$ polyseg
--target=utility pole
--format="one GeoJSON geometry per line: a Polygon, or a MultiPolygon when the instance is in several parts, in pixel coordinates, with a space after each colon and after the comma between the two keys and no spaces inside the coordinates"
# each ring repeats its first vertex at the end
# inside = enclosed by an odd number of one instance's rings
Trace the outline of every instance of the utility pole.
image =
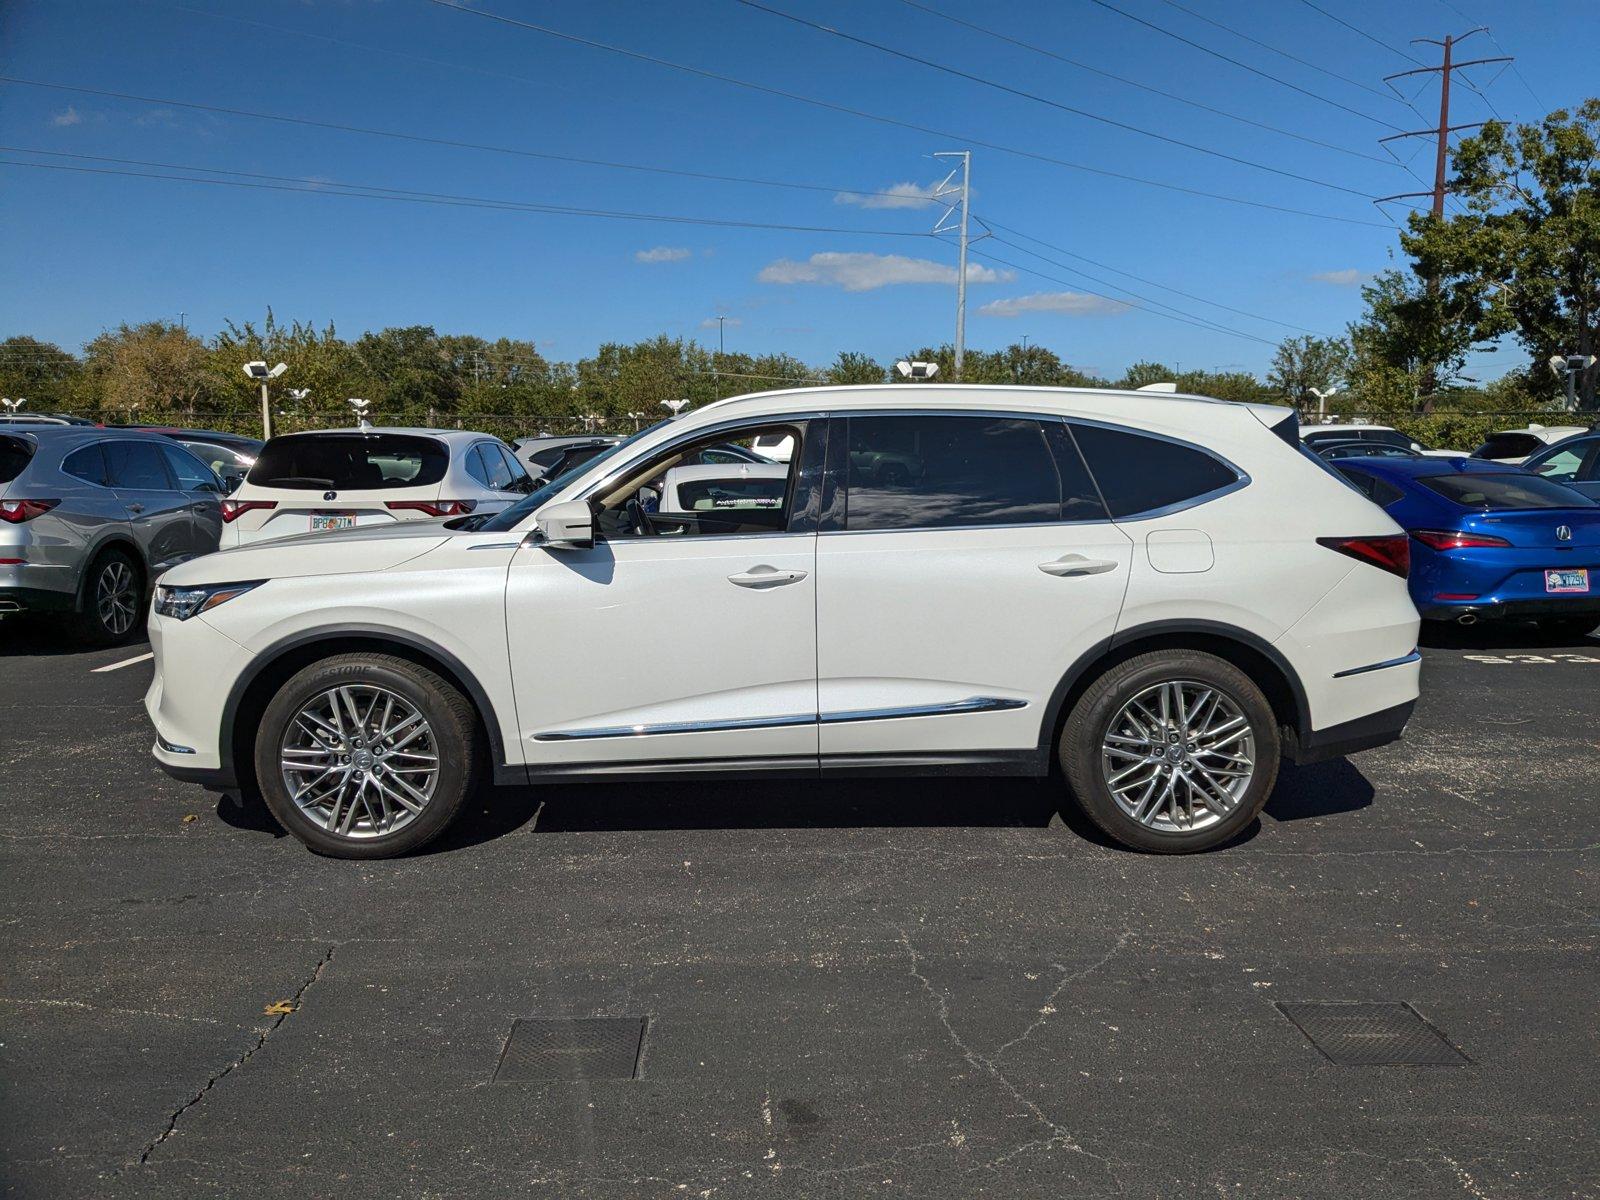
{"type": "Polygon", "coordinates": [[[724,338],[724,323],[727,318],[725,315],[718,315],[715,319],[717,320],[719,333],[719,357],[725,353],[724,338]]]}
{"type": "Polygon", "coordinates": [[[1451,126],[1449,119],[1452,72],[1470,66],[1512,61],[1512,56],[1499,56],[1459,62],[1453,61],[1453,48],[1474,34],[1487,31],[1487,27],[1476,27],[1459,36],[1446,36],[1442,41],[1428,38],[1412,39],[1413,44],[1424,43],[1439,46],[1442,50],[1442,64],[1437,67],[1423,67],[1387,76],[1383,80],[1387,83],[1400,78],[1437,72],[1441,75],[1439,118],[1437,128],[1402,132],[1378,140],[1382,144],[1408,137],[1436,137],[1434,185],[1431,192],[1411,192],[1381,198],[1374,202],[1380,204],[1395,200],[1431,197],[1431,213],[1436,218],[1442,218],[1447,190],[1449,134],[1458,130],[1481,127],[1482,121],[1451,126]]]}
{"type": "MultiPolygon", "coordinates": [[[[955,329],[953,375],[955,381],[960,382],[964,357],[967,268],[969,239],[970,179],[971,151],[935,152],[932,157],[961,159],[960,166],[952,170],[933,192],[932,196],[936,201],[960,191],[958,228],[959,236],[956,322],[955,329]],[[958,169],[962,178],[958,189],[951,185],[958,169]]],[[[937,235],[951,228],[946,223],[956,210],[948,204],[932,232],[937,235]]]]}

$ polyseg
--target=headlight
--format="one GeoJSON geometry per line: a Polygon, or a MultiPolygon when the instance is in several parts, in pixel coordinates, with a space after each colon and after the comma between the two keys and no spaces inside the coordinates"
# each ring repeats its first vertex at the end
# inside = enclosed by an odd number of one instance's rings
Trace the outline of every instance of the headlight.
{"type": "Polygon", "coordinates": [[[157,615],[182,621],[220,605],[261,585],[264,581],[200,585],[189,588],[159,585],[155,589],[154,610],[157,615]]]}

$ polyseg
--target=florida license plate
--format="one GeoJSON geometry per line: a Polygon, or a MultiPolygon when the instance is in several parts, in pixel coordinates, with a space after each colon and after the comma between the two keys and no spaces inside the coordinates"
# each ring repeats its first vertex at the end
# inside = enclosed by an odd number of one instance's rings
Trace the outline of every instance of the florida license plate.
{"type": "Polygon", "coordinates": [[[319,513],[310,515],[310,531],[314,532],[338,530],[354,527],[356,523],[356,518],[354,514],[344,513],[319,513]]]}
{"type": "Polygon", "coordinates": [[[1545,585],[1547,593],[1587,593],[1590,589],[1588,569],[1551,569],[1545,571],[1545,585]]]}

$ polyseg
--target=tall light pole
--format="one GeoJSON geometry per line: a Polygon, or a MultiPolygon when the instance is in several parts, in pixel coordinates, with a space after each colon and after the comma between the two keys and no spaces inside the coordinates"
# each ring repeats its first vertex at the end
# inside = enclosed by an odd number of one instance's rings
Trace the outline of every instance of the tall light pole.
{"type": "Polygon", "coordinates": [[[1579,407],[1576,386],[1578,377],[1593,367],[1600,359],[1593,355],[1564,355],[1556,354],[1546,362],[1557,376],[1564,377],[1568,409],[1574,411],[1579,407]]]}
{"type": "MultiPolygon", "coordinates": [[[[969,233],[970,167],[971,151],[935,152],[933,158],[960,158],[960,184],[957,298],[953,372],[955,381],[960,381],[964,356],[964,334],[969,233]]],[[[933,192],[933,198],[937,200],[958,190],[950,185],[956,173],[954,168],[947,177],[933,192]]],[[[954,210],[948,207],[932,231],[936,234],[944,231],[946,221],[954,210]]]]}
{"type": "Polygon", "coordinates": [[[243,369],[247,376],[259,382],[261,391],[261,407],[263,438],[269,440],[272,436],[272,425],[269,394],[269,381],[279,377],[287,370],[287,365],[281,362],[271,368],[263,361],[254,361],[244,364],[243,369]]]}
{"type": "Polygon", "coordinates": [[[715,319],[717,320],[719,333],[719,357],[725,353],[724,338],[724,323],[727,319],[726,315],[718,315],[715,319]]]}

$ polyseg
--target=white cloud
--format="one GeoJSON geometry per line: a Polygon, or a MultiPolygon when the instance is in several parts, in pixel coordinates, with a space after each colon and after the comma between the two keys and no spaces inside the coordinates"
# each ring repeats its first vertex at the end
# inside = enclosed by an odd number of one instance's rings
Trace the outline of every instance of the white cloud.
{"type": "MultiPolygon", "coordinates": [[[[884,255],[862,252],[821,252],[802,262],[786,259],[776,260],[762,269],[758,276],[760,282],[774,284],[810,284],[839,287],[848,292],[864,292],[887,286],[906,284],[954,284],[957,280],[956,268],[936,261],[897,255],[884,255]]],[[[1016,278],[1012,271],[999,271],[976,264],[968,264],[967,280],[970,284],[1004,282],[1016,278]]]]}
{"type": "Polygon", "coordinates": [[[80,125],[84,119],[73,106],[69,105],[66,109],[53,115],[50,120],[51,125],[58,127],[66,127],[80,125]]]}
{"type": "Polygon", "coordinates": [[[907,181],[894,184],[879,192],[840,192],[835,195],[834,202],[869,209],[920,209],[931,205],[936,185],[922,185],[907,181]]]}
{"type": "Polygon", "coordinates": [[[692,252],[689,248],[664,246],[658,246],[648,249],[636,251],[634,257],[637,262],[644,263],[663,263],[684,261],[692,256],[692,252]]]}
{"type": "MultiPolygon", "coordinates": [[[[719,329],[719,320],[714,317],[704,318],[700,323],[700,329],[719,329]]],[[[743,326],[742,318],[731,316],[725,316],[720,324],[727,326],[743,326]]]]}
{"type": "Polygon", "coordinates": [[[982,315],[1006,318],[1015,318],[1027,313],[1046,312],[1077,316],[1107,315],[1126,311],[1130,306],[1124,303],[1090,294],[1069,291],[1037,293],[994,301],[983,306],[977,311],[982,315]]]}
{"type": "Polygon", "coordinates": [[[1348,268],[1315,273],[1310,276],[1311,280],[1337,286],[1348,287],[1357,285],[1363,279],[1363,273],[1356,268],[1348,268]]]}

